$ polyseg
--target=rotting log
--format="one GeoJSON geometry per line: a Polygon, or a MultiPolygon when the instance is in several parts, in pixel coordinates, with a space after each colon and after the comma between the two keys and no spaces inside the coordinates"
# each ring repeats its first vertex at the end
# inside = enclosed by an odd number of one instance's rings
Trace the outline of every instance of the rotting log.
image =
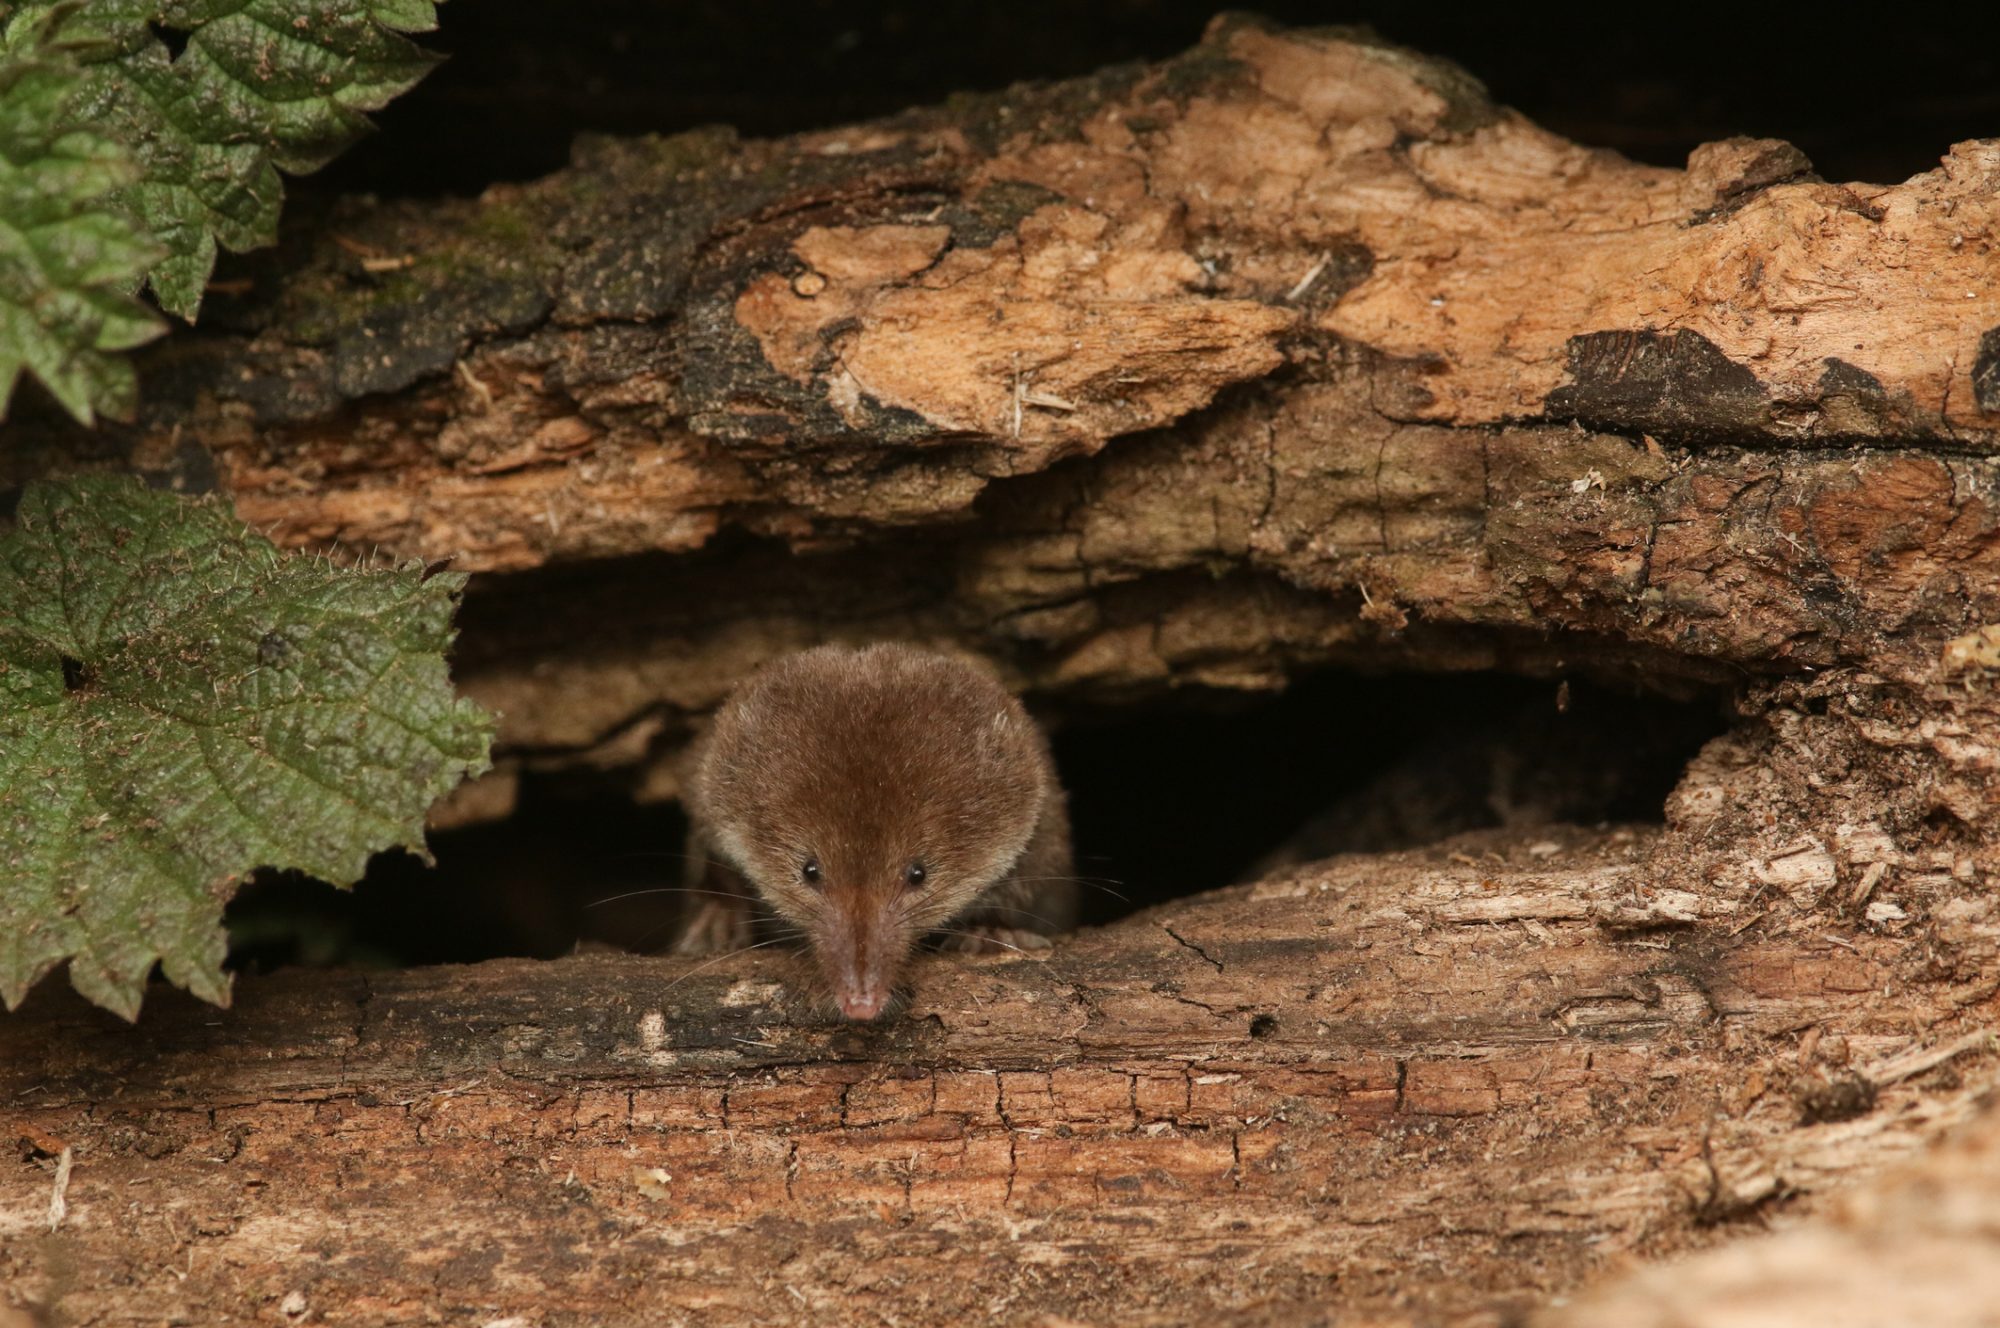
{"type": "Polygon", "coordinates": [[[28,1142],[5,1182],[4,1285],[86,1324],[141,1309],[217,1323],[304,1305],[361,1323],[440,1313],[566,1322],[981,1318],[1175,1322],[1213,1306],[1306,1323],[1334,1304],[1383,1320],[1491,1322],[1575,1287],[1613,1254],[1665,1255],[1789,1216],[1970,1116],[1999,1073],[1986,1040],[2000,1023],[2000,715],[1993,694],[2000,616],[2000,142],[1958,144],[1937,170],[1895,186],[1826,184],[1782,143],[1711,144],[1674,172],[1565,144],[1498,107],[1451,67],[1356,37],[1225,21],[1183,59],[788,140],[742,143],[724,132],[581,145],[571,170],[470,201],[352,205],[213,300],[203,328],[146,358],[147,417],[121,432],[13,426],[0,483],[88,457],[227,492],[243,515],[292,544],[457,559],[474,572],[457,670],[505,719],[499,770],[451,814],[498,816],[525,766],[626,769],[641,797],[673,796],[672,757],[727,685],[774,652],[827,637],[916,636],[978,648],[1037,697],[1118,702],[1181,687],[1270,688],[1314,665],[1571,672],[1734,691],[1741,720],[1692,764],[1657,830],[1469,842],[1428,855],[1348,860],[1169,907],[1027,961],[928,963],[908,1017],[876,1033],[825,1024],[783,960],[734,958],[702,972],[640,959],[245,981],[227,1015],[157,996],[136,1036],[48,990],[0,1028],[6,1095],[28,1142]],[[35,1241],[63,1145],[78,1159],[57,1235],[35,1241]]]}
{"type": "Polygon", "coordinates": [[[1846,1325],[1910,1323],[1935,1328],[1972,1328],[1991,1323],[2000,1297],[2000,1113],[1989,1102],[1981,1118],[1923,1157],[1829,1204],[1827,1213],[1784,1234],[1737,1242],[1670,1269],[1645,1269],[1611,1283],[1541,1321],[1548,1328],[1617,1324],[1638,1328],[1795,1328],[1842,1328],[1846,1325]]]}
{"type": "Polygon", "coordinates": [[[601,956],[365,975],[289,974],[243,981],[228,1015],[160,992],[140,1033],[49,988],[0,1027],[0,1094],[23,1152],[0,1181],[0,1284],[78,1325],[141,1318],[224,1324],[265,1320],[291,1296],[326,1321],[822,1323],[826,1321],[1182,1323],[1243,1311],[1264,1322],[1485,1322],[1533,1307],[1625,1253],[1654,1257],[1719,1240],[1908,1152],[1976,1111],[2000,1077],[1993,1039],[2000,914],[1990,905],[1915,936],[1828,906],[1787,861],[1692,855],[1661,831],[1474,838],[1426,853],[1340,862],[1174,904],[1066,942],[1046,958],[925,962],[903,1016],[877,1029],[831,1022],[793,959],[746,955],[720,965],[601,956]],[[54,1156],[74,1155],[61,1228],[44,1238],[54,1156]]]}
{"type": "MultiPolygon", "coordinates": [[[[472,591],[462,674],[505,718],[497,775],[458,815],[496,815],[522,762],[631,767],[646,797],[673,793],[669,755],[742,668],[802,640],[891,632],[947,639],[1004,659],[1019,683],[1046,695],[1272,685],[1314,663],[1589,670],[1731,680],[1851,667],[1910,686],[1932,681],[1943,642],[2000,618],[1994,445],[2000,437],[2000,140],[1958,144],[1935,170],[1897,185],[1828,184],[1785,143],[1711,143],[1674,171],[1566,143],[1496,105],[1460,70],[1347,32],[1287,32],[1228,18],[1183,58],[782,140],[740,142],[725,131],[580,144],[568,171],[466,200],[352,205],[212,298],[201,329],[146,359],[147,419],[86,443],[116,462],[223,489],[247,519],[292,543],[456,560],[491,577],[472,591]]],[[[19,427],[0,484],[74,458],[77,438],[19,427]]]]}

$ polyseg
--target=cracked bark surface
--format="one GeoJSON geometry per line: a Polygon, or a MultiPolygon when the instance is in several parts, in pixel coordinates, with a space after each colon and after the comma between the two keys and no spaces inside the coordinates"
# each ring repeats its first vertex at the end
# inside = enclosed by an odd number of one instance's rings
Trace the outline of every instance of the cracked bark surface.
{"type": "Polygon", "coordinates": [[[353,205],[210,303],[203,330],[147,357],[148,418],[89,438],[15,427],[0,484],[86,457],[228,492],[244,516],[290,543],[457,559],[475,578],[455,667],[470,693],[504,714],[498,769],[445,816],[501,816],[523,769],[605,767],[665,800],[685,736],[734,681],[772,654],[828,638],[916,637],[978,649],[1039,700],[1118,705],[1185,687],[1269,689],[1316,665],[1577,674],[1734,693],[1740,721],[1687,771],[1661,829],[1487,836],[1426,853],[1323,863],[1077,937],[1043,961],[929,962],[906,1017],[875,1033],[823,1023],[786,960],[752,956],[700,971],[642,958],[247,980],[227,1015],[156,994],[136,1036],[47,989],[0,1027],[0,1094],[27,1143],[0,1183],[0,1284],[81,1324],[141,1313],[219,1323],[273,1318],[294,1292],[331,1321],[816,1322],[831,1318],[1169,1323],[1227,1309],[1261,1322],[1502,1322],[1605,1270],[1785,1223],[1976,1114],[2000,1071],[1985,1036],[2000,1022],[1999,800],[2000,534],[2000,141],[1958,144],[1937,170],[1893,186],[1827,184],[1782,143],[1730,141],[1664,171],[1559,141],[1492,103],[1452,67],[1355,37],[1225,21],[1183,59],[775,142],[708,133],[580,146],[570,171],[466,201],[353,205]],[[39,1238],[61,1147],[78,1157],[59,1233],[39,1238]]]}
{"type": "Polygon", "coordinates": [[[607,956],[367,975],[290,974],[244,981],[229,1016],[163,992],[149,1005],[144,1036],[50,988],[0,1027],[0,1082],[23,1154],[0,1178],[0,1275],[80,1324],[137,1316],[221,1323],[264,1321],[293,1292],[326,1321],[761,1322],[848,1320],[1175,1323],[1242,1311],[1263,1322],[1466,1322],[1527,1310],[1624,1256],[1657,1257],[1754,1229],[1974,1118],[2000,1075],[1992,1037],[2000,916],[1993,908],[1903,927],[1820,903],[1812,862],[1691,853],[1669,832],[1624,830],[1474,838],[1428,852],[1337,862],[1176,904],[1070,940],[1045,959],[928,960],[904,1016],[877,1029],[829,1022],[796,960],[746,955],[720,965],[607,956]],[[66,1145],[77,1155],[62,1230],[45,1238],[50,1153],[66,1145]]]}

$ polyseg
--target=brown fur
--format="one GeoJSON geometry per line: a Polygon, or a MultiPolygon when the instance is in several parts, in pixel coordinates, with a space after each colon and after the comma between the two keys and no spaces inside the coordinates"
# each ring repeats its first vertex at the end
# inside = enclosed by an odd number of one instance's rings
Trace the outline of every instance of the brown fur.
{"type": "Polygon", "coordinates": [[[801,931],[820,962],[844,1013],[866,1019],[881,1013],[920,938],[943,927],[956,948],[1032,948],[1071,923],[1075,906],[1064,798],[1041,730],[993,676],[970,661],[893,643],[857,649],[826,645],[786,657],[761,670],[726,700],[695,758],[689,785],[691,883],[725,892],[694,911],[675,948],[683,953],[732,948],[747,941],[751,924],[749,889],[775,914],[801,931]],[[905,873],[920,862],[926,879],[912,887],[905,873]],[[820,868],[817,884],[802,875],[808,860],[820,868]]]}

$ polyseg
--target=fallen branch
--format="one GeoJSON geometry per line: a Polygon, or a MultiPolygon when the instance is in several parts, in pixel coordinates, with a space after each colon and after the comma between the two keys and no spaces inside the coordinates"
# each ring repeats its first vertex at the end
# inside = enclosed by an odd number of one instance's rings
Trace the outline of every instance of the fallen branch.
{"type": "MultiPolygon", "coordinates": [[[[634,957],[243,980],[227,1017],[163,991],[149,1001],[142,1036],[49,987],[0,1032],[0,1094],[90,1158],[71,1184],[62,1313],[83,1324],[110,1313],[209,1318],[207,1307],[307,1293],[332,1318],[394,1318],[437,1307],[492,1316],[707,1313],[717,1322],[802,1320],[831,1310],[929,1321],[993,1312],[1186,1320],[1193,1307],[1266,1306],[1272,1322],[1310,1322],[1332,1296],[1358,1311],[1414,1303],[1439,1313],[1539,1302],[1626,1250],[1656,1255],[1709,1242],[1738,1216],[1805,1202],[1908,1153],[1973,1112],[1998,1067],[1981,1042],[1996,1021],[1990,978],[1953,979],[1913,958],[1910,941],[1795,905],[1732,936],[1755,883],[1709,887],[1703,919],[1644,933],[1601,926],[1590,917],[1665,878],[1707,870],[1656,836],[1619,833],[1485,844],[1500,856],[1466,866],[1442,852],[1335,864],[1177,904],[1065,943],[1049,959],[929,960],[907,1011],[878,1029],[831,1021],[797,960],[751,954],[708,968],[634,957]],[[1808,1121],[1799,1098],[1816,1074],[1870,1065],[1880,1096],[1845,1118],[1808,1121]],[[115,1268],[183,1266],[159,1213],[193,1227],[203,1253],[188,1275],[121,1285],[115,1268]],[[1901,1054],[1912,1026],[1966,1027],[1948,1075],[1901,1054]]],[[[22,1171],[0,1191],[0,1222],[21,1234],[47,1194],[22,1171]]],[[[0,1242],[8,1285],[39,1286],[52,1269],[31,1240],[0,1242]]]]}

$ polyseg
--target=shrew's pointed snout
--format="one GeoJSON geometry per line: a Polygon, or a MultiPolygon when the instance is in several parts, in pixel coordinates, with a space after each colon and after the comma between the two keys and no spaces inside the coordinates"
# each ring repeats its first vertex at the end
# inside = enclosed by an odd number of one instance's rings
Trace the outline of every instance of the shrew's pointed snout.
{"type": "Polygon", "coordinates": [[[851,987],[846,987],[837,992],[836,999],[843,1016],[851,1020],[870,1021],[880,1016],[889,1004],[889,993],[882,989],[870,989],[858,985],[851,987]]]}
{"type": "Polygon", "coordinates": [[[845,1018],[860,1021],[875,1020],[891,1005],[901,954],[898,947],[899,939],[875,902],[857,898],[831,910],[827,929],[821,935],[819,949],[836,1005],[845,1018]]]}

